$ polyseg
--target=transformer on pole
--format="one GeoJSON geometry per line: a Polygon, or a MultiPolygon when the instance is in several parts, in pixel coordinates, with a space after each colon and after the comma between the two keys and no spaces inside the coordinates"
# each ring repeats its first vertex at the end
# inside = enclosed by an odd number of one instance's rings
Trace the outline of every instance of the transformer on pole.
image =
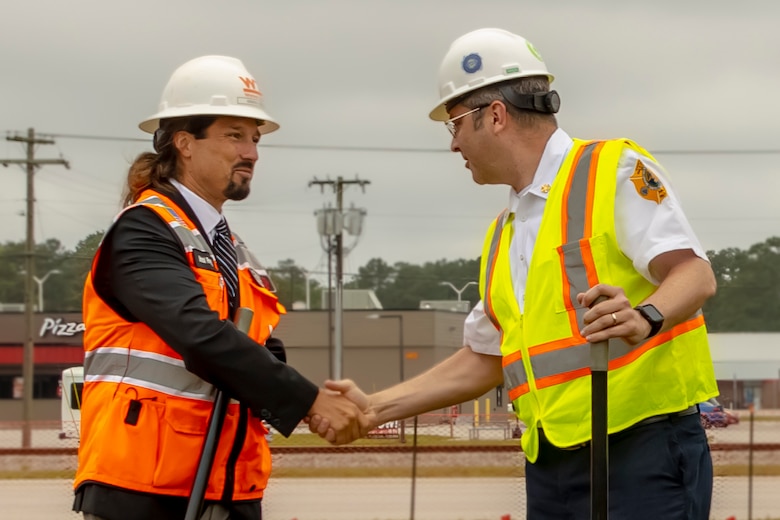
{"type": "Polygon", "coordinates": [[[362,231],[362,220],[366,213],[365,209],[357,208],[353,205],[345,211],[343,207],[343,193],[344,185],[358,184],[364,192],[366,186],[370,181],[357,179],[351,180],[344,180],[340,175],[336,181],[315,179],[309,182],[309,186],[319,185],[322,192],[326,184],[332,186],[336,197],[336,208],[327,206],[320,210],[315,211],[317,226],[323,248],[328,255],[328,298],[330,351],[331,355],[330,374],[331,379],[342,379],[343,349],[343,327],[342,322],[343,300],[343,257],[355,247],[362,231]],[[334,252],[336,257],[335,290],[335,300],[331,297],[333,293],[331,279],[331,257],[334,252]],[[343,236],[344,232],[353,236],[355,241],[346,249],[343,243],[343,236]]]}

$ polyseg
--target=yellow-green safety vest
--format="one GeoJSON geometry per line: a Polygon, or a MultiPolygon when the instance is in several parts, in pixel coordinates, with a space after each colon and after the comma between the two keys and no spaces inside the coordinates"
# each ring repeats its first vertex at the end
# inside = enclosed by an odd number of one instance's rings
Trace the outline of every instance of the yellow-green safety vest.
{"type": "MultiPolygon", "coordinates": [[[[653,293],[656,287],[644,278],[620,249],[616,240],[614,216],[617,166],[624,148],[631,148],[652,161],[650,154],[630,140],[584,141],[575,139],[550,189],[528,271],[523,313],[517,304],[509,261],[513,214],[503,211],[488,228],[481,260],[480,290],[485,312],[500,333],[504,383],[517,415],[528,426],[521,443],[527,458],[532,464],[538,457],[539,427],[552,444],[561,447],[575,446],[591,438],[590,346],[579,331],[583,326],[582,316],[588,310],[577,303],[576,295],[599,283],[622,287],[633,307],[653,293]]],[[[609,341],[608,394],[608,434],[618,432],[650,416],[679,411],[718,394],[703,316],[700,312],[669,330],[632,346],[618,339],[609,341]]]]}

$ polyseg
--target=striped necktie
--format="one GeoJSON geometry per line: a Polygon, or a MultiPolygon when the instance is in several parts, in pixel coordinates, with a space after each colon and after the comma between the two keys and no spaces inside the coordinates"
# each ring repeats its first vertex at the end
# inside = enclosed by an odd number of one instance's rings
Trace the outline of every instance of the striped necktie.
{"type": "Polygon", "coordinates": [[[214,250],[220,270],[224,277],[230,298],[231,307],[235,305],[238,286],[238,277],[237,272],[238,268],[236,252],[225,220],[221,219],[215,229],[216,232],[213,243],[214,250]]]}

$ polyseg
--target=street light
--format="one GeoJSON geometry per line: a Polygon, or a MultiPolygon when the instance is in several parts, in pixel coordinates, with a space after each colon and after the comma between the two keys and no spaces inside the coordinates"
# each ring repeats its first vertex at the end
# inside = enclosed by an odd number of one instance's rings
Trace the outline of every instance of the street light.
{"type": "MultiPolygon", "coordinates": [[[[368,319],[397,319],[399,326],[399,374],[400,382],[405,381],[404,366],[405,352],[403,338],[403,315],[399,314],[370,314],[365,317],[368,319]]],[[[400,437],[400,442],[405,444],[405,422],[401,420],[400,437]]]]}
{"type": "MultiPolygon", "coordinates": [[[[398,319],[399,327],[399,373],[400,381],[404,382],[404,364],[405,354],[403,338],[403,315],[399,314],[370,314],[365,317],[371,319],[378,319],[387,318],[398,319]]],[[[412,483],[410,509],[410,520],[414,520],[415,516],[416,477],[417,416],[414,416],[414,436],[412,474],[412,483]]],[[[400,420],[400,428],[399,443],[406,443],[405,434],[405,420],[400,420]]]]}
{"type": "Polygon", "coordinates": [[[457,294],[457,300],[461,302],[461,295],[465,290],[467,288],[471,285],[476,285],[479,283],[475,281],[471,281],[467,283],[460,290],[455,287],[451,282],[443,281],[438,284],[441,285],[446,285],[452,288],[457,294]]]}
{"type": "Polygon", "coordinates": [[[399,327],[399,362],[400,360],[399,373],[400,380],[402,383],[405,379],[404,374],[404,361],[405,355],[403,339],[403,315],[399,314],[370,314],[365,317],[368,319],[382,319],[387,318],[394,319],[398,319],[399,327]]]}
{"type": "Polygon", "coordinates": [[[50,275],[57,274],[61,274],[61,271],[57,269],[52,269],[45,274],[41,279],[36,276],[32,276],[38,285],[38,311],[42,313],[44,309],[43,305],[44,303],[43,292],[43,286],[46,281],[50,275]]]}

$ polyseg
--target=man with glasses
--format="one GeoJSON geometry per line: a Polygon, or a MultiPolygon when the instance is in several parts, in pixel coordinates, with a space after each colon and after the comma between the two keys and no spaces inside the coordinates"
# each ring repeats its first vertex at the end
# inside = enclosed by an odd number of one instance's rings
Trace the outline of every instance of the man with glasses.
{"type": "MultiPolygon", "coordinates": [[[[444,123],[452,136],[451,150],[461,154],[476,183],[510,185],[508,206],[489,226],[481,258],[480,301],[464,321],[464,348],[417,378],[367,396],[348,380],[325,384],[355,400],[375,425],[478,398],[503,383],[519,419],[528,426],[521,439],[525,458],[528,519],[587,518],[590,510],[591,373],[590,344],[609,340],[608,396],[609,510],[612,519],[709,519],[712,484],[712,463],[696,404],[718,394],[701,307],[715,292],[716,281],[706,256],[681,209],[666,173],[650,154],[631,140],[574,140],[557,126],[558,94],[549,88],[553,78],[535,48],[521,36],[499,29],[479,29],[454,41],[439,70],[439,102],[429,116],[444,123]]],[[[327,421],[314,416],[310,428],[322,433],[327,421]]]]}

